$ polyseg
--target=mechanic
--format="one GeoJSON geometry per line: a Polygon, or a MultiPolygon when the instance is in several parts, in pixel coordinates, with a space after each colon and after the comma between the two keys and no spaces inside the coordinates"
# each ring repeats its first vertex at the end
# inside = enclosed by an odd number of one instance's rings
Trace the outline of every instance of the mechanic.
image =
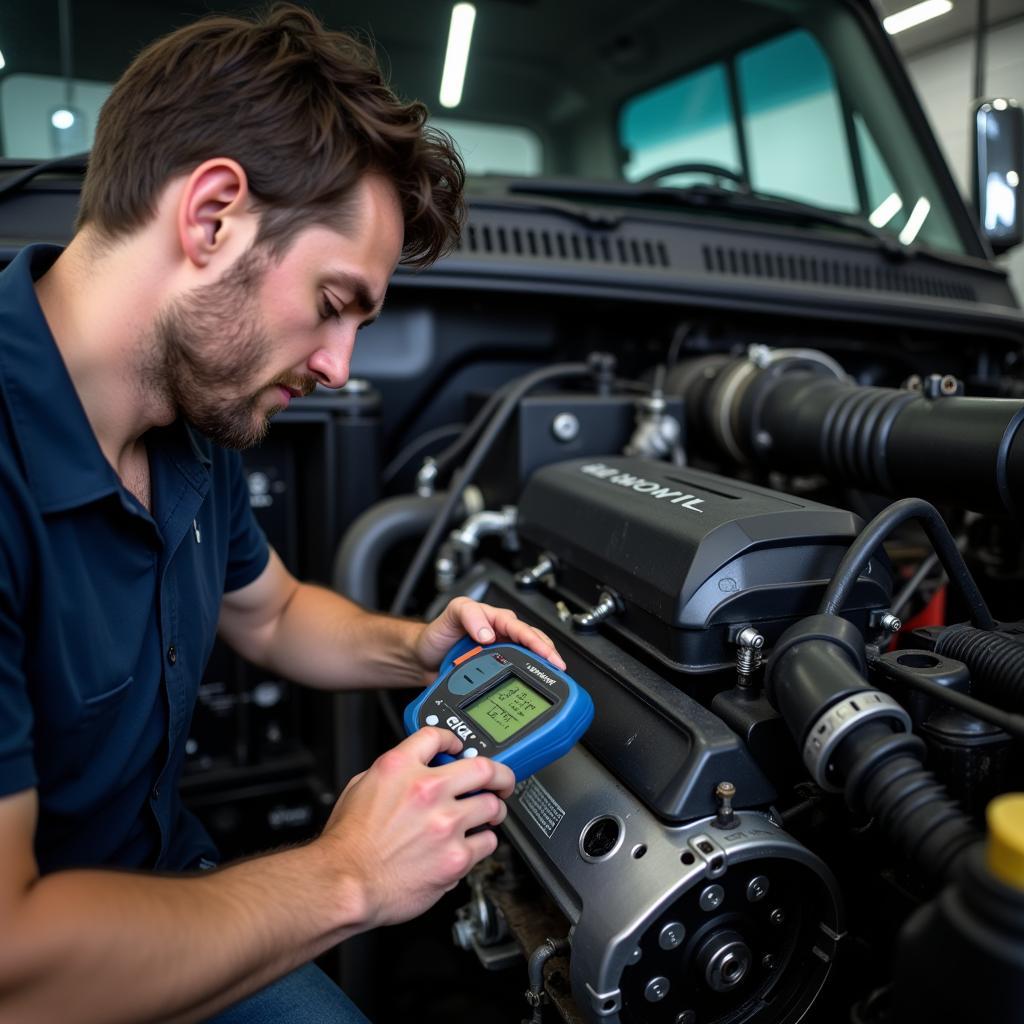
{"type": "Polygon", "coordinates": [[[514,779],[508,768],[481,757],[428,768],[436,754],[461,749],[449,732],[426,728],[385,753],[343,791],[321,836],[305,845],[218,868],[212,843],[176,793],[192,709],[216,631],[245,658],[271,671],[320,688],[422,685],[464,632],[483,643],[506,637],[562,664],[549,639],[503,610],[459,598],[429,625],[368,613],[338,595],[294,580],[253,521],[238,449],[260,442],[270,416],[319,384],[335,389],[345,383],[356,331],[377,317],[396,263],[425,266],[453,245],[461,223],[463,167],[448,138],[424,128],[425,107],[400,102],[385,84],[372,51],[296,7],[278,7],[258,21],[212,17],[180,30],[143,50],[114,88],[99,119],[74,237],[66,249],[30,245],[0,278],[0,1021],[363,1021],[362,1013],[308,961],[352,934],[421,914],[493,849],[514,779]]]}

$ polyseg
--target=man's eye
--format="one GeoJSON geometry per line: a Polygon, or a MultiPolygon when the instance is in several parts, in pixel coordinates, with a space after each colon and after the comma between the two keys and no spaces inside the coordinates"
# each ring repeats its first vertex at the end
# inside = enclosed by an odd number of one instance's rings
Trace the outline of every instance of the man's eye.
{"type": "Polygon", "coordinates": [[[326,298],[323,298],[320,312],[320,316],[323,321],[331,319],[340,319],[341,314],[341,310],[336,307],[326,298]]]}

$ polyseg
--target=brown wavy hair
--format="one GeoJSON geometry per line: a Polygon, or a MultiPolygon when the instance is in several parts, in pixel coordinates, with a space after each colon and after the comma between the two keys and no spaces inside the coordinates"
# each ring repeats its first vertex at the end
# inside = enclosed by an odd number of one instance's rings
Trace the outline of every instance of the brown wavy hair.
{"type": "Polygon", "coordinates": [[[291,4],[280,4],[255,20],[211,15],[156,41],[140,53],[116,84],[101,111],[81,197],[77,227],[91,226],[110,241],[141,227],[153,217],[159,195],[170,179],[213,157],[232,157],[243,167],[261,218],[257,241],[280,256],[300,229],[319,222],[344,227],[351,222],[353,189],[366,172],[377,172],[392,181],[398,192],[406,228],[401,263],[423,268],[456,246],[463,219],[464,165],[449,135],[426,125],[427,109],[421,102],[402,102],[386,83],[374,50],[348,34],[327,30],[312,12],[291,4]]]}

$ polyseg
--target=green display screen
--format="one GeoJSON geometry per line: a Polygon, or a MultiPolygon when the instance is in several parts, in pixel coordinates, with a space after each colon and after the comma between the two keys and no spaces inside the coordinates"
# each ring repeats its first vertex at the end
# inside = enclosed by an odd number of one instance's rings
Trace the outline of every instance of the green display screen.
{"type": "Polygon", "coordinates": [[[500,744],[506,741],[539,716],[553,703],[516,676],[512,676],[502,684],[480,697],[465,709],[465,713],[494,740],[500,744]]]}

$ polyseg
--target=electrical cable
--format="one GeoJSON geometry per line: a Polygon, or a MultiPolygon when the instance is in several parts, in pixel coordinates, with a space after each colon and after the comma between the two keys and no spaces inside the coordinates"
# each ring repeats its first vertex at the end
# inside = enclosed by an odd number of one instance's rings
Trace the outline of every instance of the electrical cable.
{"type": "Polygon", "coordinates": [[[534,371],[510,383],[493,417],[483,430],[462,466],[456,470],[443,505],[421,542],[391,604],[390,612],[394,615],[403,615],[415,588],[444,531],[447,527],[454,507],[461,498],[466,486],[471,482],[487,454],[521,400],[529,391],[540,384],[563,378],[590,376],[595,373],[595,366],[588,363],[563,363],[534,371]]]}
{"type": "Polygon", "coordinates": [[[467,430],[467,425],[463,423],[452,423],[439,426],[421,434],[404,447],[387,465],[381,473],[381,480],[384,485],[390,484],[406,465],[423,449],[451,435],[461,435],[467,430]]]}
{"type": "Polygon", "coordinates": [[[954,538],[934,506],[918,498],[905,498],[890,505],[867,524],[851,545],[841,562],[827,588],[819,608],[819,614],[838,615],[853,586],[883,542],[896,527],[912,519],[920,521],[952,583],[957,587],[970,609],[972,622],[981,629],[995,629],[995,623],[984,599],[965,563],[954,538]]]}
{"type": "Polygon", "coordinates": [[[434,458],[438,481],[443,480],[445,475],[456,466],[459,460],[464,456],[492,416],[515,381],[511,381],[504,384],[490,394],[484,404],[456,440],[434,458]]]}
{"type": "Polygon", "coordinates": [[[695,325],[691,322],[682,322],[676,328],[673,333],[665,360],[665,365],[669,369],[675,365],[678,361],[682,346],[692,333],[695,325]]]}

